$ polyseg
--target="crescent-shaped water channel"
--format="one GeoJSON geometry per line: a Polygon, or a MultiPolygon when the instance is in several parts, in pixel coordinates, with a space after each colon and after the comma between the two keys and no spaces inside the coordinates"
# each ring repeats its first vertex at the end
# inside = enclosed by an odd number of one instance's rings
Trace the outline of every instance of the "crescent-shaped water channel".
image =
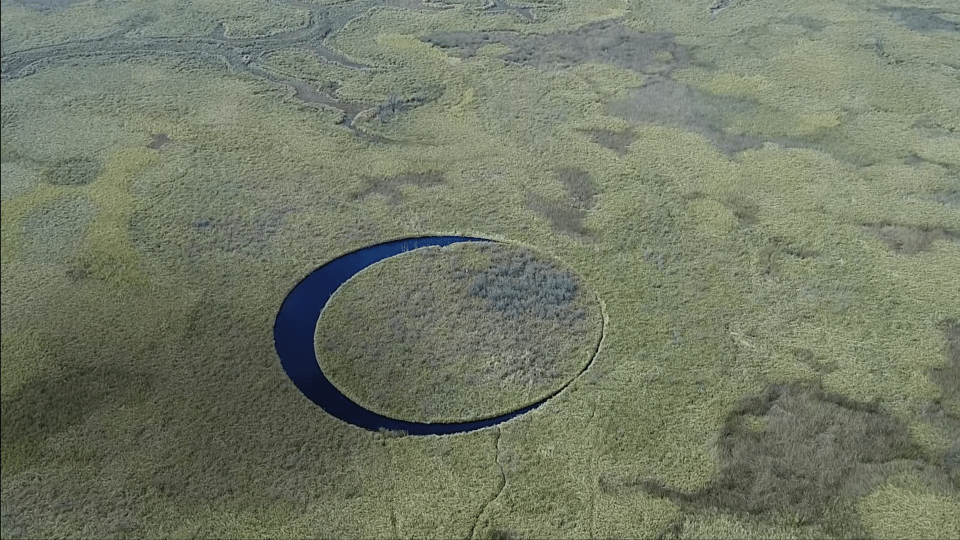
{"type": "MultiPolygon", "coordinates": [[[[350,424],[373,431],[384,429],[405,432],[411,435],[439,435],[466,432],[496,425],[533,410],[563,390],[566,385],[535,403],[502,415],[470,421],[451,423],[432,423],[414,422],[387,417],[370,410],[352,401],[331,383],[320,367],[315,350],[315,332],[322,310],[338,288],[362,270],[382,260],[420,248],[431,246],[442,247],[461,242],[494,242],[488,239],[456,236],[432,236],[396,240],[366,247],[349,253],[328,262],[311,273],[292,289],[282,304],[275,321],[274,332],[275,347],[286,374],[303,394],[330,415],[350,424]]],[[[592,356],[581,372],[593,362],[592,356]]]]}

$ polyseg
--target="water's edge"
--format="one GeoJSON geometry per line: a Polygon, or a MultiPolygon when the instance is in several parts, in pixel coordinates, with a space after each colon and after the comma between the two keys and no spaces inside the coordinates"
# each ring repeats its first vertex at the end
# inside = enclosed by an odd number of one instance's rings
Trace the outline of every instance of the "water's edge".
{"type": "Polygon", "coordinates": [[[362,270],[384,259],[423,247],[434,246],[442,247],[461,242],[494,242],[488,239],[454,236],[431,236],[395,240],[362,248],[332,260],[312,272],[292,289],[282,304],[275,321],[274,332],[275,347],[285,372],[303,394],[329,414],[352,425],[375,431],[382,429],[404,431],[411,435],[440,435],[471,431],[496,425],[532,410],[560,392],[563,388],[535,403],[503,415],[468,422],[448,423],[425,423],[405,421],[384,416],[369,410],[350,400],[329,381],[320,367],[314,348],[316,326],[323,308],[338,288],[362,270]]]}

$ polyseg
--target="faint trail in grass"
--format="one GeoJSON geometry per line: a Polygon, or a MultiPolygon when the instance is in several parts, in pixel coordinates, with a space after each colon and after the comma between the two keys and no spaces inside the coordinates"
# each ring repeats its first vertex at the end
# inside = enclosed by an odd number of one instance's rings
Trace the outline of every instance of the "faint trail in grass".
{"type": "Polygon", "coordinates": [[[496,427],[495,452],[495,461],[500,471],[501,478],[499,487],[495,496],[493,497],[482,506],[476,517],[475,521],[468,538],[475,538],[476,531],[481,518],[486,512],[490,505],[498,499],[503,492],[506,478],[504,469],[500,461],[500,441],[502,433],[500,428],[496,427]]]}

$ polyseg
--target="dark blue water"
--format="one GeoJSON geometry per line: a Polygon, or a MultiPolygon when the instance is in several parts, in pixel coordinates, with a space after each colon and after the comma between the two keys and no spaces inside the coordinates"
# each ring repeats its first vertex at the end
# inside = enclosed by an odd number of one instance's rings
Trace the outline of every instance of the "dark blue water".
{"type": "Polygon", "coordinates": [[[304,395],[331,415],[351,424],[370,430],[388,429],[403,430],[412,435],[447,434],[470,431],[498,424],[534,409],[552,395],[539,402],[503,415],[469,422],[451,423],[419,423],[390,418],[366,409],[347,398],[324,375],[315,354],[314,341],[316,327],[321,311],[334,292],[350,278],[365,268],[383,259],[426,246],[444,246],[461,242],[491,241],[486,239],[454,236],[436,236],[398,240],[370,246],[344,255],[325,264],[304,278],[286,297],[276,318],[274,330],[275,346],[285,372],[304,395]]]}

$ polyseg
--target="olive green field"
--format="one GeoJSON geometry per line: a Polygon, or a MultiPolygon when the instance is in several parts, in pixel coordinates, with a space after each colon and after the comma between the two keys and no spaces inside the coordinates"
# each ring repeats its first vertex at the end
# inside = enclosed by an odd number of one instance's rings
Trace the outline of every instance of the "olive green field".
{"type": "Polygon", "coordinates": [[[2,304],[0,536],[10,538],[358,538],[585,539],[960,538],[960,8],[952,0],[377,0],[2,0],[0,294],[2,304]],[[316,326],[315,349],[323,372],[346,396],[372,411],[415,422],[458,422],[489,418],[546,399],[538,408],[492,427],[440,437],[369,431],[332,417],[305,397],[285,374],[274,347],[273,323],[288,292],[316,268],[354,250],[393,239],[456,234],[490,241],[416,250],[376,263],[347,281],[329,300],[316,326]]]}

